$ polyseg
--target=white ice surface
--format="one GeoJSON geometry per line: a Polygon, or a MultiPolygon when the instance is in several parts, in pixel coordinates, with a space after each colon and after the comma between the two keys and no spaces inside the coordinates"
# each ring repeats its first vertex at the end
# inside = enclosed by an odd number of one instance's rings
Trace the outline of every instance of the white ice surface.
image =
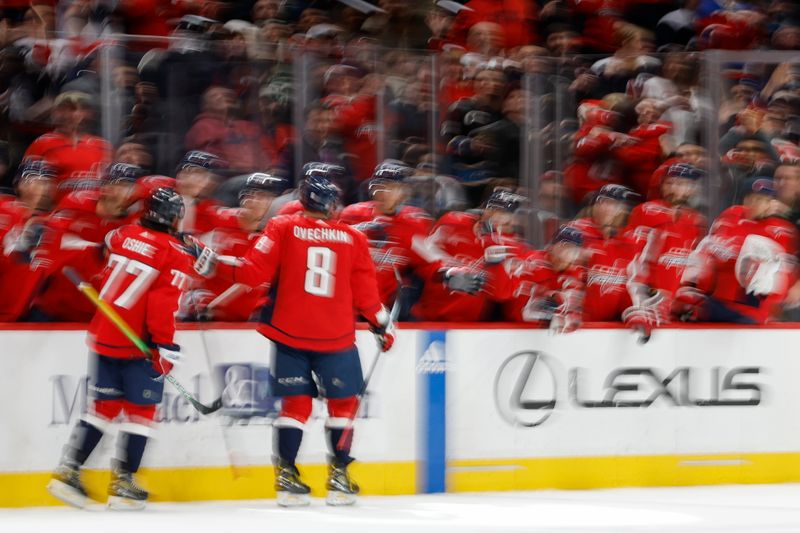
{"type": "Polygon", "coordinates": [[[80,511],[67,508],[47,508],[0,510],[0,533],[151,533],[168,532],[217,533],[301,533],[352,533],[507,532],[525,532],[692,533],[800,533],[800,484],[707,487],[486,493],[385,497],[363,497],[353,508],[329,508],[320,500],[313,500],[311,507],[299,509],[278,509],[273,500],[174,504],[151,504],[143,512],[80,511]]]}

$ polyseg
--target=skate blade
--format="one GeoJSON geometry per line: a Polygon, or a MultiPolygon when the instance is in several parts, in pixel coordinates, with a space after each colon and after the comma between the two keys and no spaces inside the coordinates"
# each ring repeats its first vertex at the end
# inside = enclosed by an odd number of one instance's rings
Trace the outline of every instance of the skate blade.
{"type": "Polygon", "coordinates": [[[326,498],[326,504],[330,506],[348,506],[356,504],[356,494],[347,493],[338,491],[328,491],[326,498]]]}
{"type": "Polygon", "coordinates": [[[118,496],[109,496],[107,505],[109,510],[120,511],[135,511],[144,510],[147,501],[139,500],[134,500],[118,496]]]}
{"type": "Polygon", "coordinates": [[[310,497],[306,494],[297,494],[284,491],[277,491],[277,504],[281,507],[302,507],[310,505],[310,497]]]}
{"type": "Polygon", "coordinates": [[[51,479],[46,488],[46,489],[52,496],[67,504],[77,508],[84,509],[94,502],[88,497],[83,495],[67,484],[57,479],[51,479]]]}

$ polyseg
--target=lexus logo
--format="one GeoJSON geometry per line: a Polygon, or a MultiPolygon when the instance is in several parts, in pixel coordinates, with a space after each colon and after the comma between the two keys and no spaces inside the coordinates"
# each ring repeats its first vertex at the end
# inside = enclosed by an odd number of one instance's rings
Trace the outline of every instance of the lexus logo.
{"type": "Polygon", "coordinates": [[[523,351],[512,355],[501,364],[496,376],[494,390],[496,406],[502,418],[512,426],[535,427],[541,425],[551,416],[556,405],[557,391],[555,374],[547,356],[538,351],[523,351]]]}

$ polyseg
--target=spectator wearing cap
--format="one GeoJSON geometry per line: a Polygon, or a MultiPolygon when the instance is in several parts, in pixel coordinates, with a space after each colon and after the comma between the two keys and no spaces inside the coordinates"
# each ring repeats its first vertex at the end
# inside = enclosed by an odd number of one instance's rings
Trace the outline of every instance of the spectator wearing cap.
{"type": "MultiPolygon", "coordinates": [[[[730,149],[724,152],[721,161],[726,172],[724,179],[727,205],[741,202],[744,191],[743,183],[750,178],[757,176],[772,176],[777,162],[777,155],[769,142],[761,135],[735,135],[736,144],[730,149]]],[[[721,140],[720,145],[727,145],[733,135],[733,130],[721,140]]]]}
{"type": "Polygon", "coordinates": [[[92,100],[88,94],[77,92],[64,92],[55,99],[52,116],[55,127],[53,131],[39,137],[30,145],[25,153],[25,158],[42,159],[48,162],[55,170],[59,198],[90,180],[97,180],[100,176],[100,170],[111,160],[111,146],[106,140],[87,133],[94,119],[94,109],[92,100]]]}
{"type": "Polygon", "coordinates": [[[234,91],[225,87],[213,86],[204,93],[202,113],[196,117],[193,125],[186,135],[184,144],[187,150],[199,150],[209,152],[228,163],[233,170],[247,172],[268,168],[273,162],[267,161],[261,147],[261,131],[259,125],[251,121],[241,119],[238,115],[238,104],[234,91]]]}

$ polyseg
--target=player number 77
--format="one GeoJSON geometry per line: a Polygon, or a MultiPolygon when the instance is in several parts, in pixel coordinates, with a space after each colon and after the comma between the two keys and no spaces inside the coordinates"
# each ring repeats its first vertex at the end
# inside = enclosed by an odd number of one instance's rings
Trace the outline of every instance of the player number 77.
{"type": "MultiPolygon", "coordinates": [[[[83,280],[77,272],[72,267],[63,267],[63,274],[77,287],[79,291],[97,307],[103,315],[119,329],[148,359],[152,358],[152,354],[148,345],[141,339],[137,335],[113,307],[103,300],[91,284],[83,280]]],[[[222,397],[218,398],[210,405],[203,404],[184,388],[181,383],[169,374],[164,376],[188,402],[189,401],[196,410],[205,415],[215,412],[222,407],[222,397]]]]}

